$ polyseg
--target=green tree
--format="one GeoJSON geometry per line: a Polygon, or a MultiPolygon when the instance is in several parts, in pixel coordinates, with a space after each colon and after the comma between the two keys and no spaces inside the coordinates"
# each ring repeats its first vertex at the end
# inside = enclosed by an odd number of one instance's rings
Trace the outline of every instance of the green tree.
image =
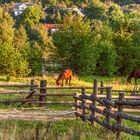
{"type": "Polygon", "coordinates": [[[123,23],[126,22],[125,16],[120,6],[114,3],[111,3],[109,6],[107,14],[107,18],[109,21],[109,25],[114,29],[112,30],[116,30],[116,31],[120,29],[121,24],[125,24],[123,23]]]}
{"type": "Polygon", "coordinates": [[[106,14],[108,10],[108,8],[104,3],[99,0],[91,0],[85,9],[86,14],[88,18],[93,19],[99,19],[103,20],[106,19],[106,14]]]}
{"type": "Polygon", "coordinates": [[[106,76],[104,75],[112,76],[115,72],[116,74],[117,69],[116,64],[117,58],[117,54],[115,48],[115,46],[113,42],[113,33],[111,28],[106,25],[100,23],[100,27],[96,20],[95,19],[94,23],[95,21],[94,28],[94,32],[95,36],[94,41],[95,44],[98,49],[97,48],[98,54],[98,56],[96,65],[96,69],[94,73],[99,75],[103,75],[106,76]]]}
{"type": "Polygon", "coordinates": [[[24,26],[23,25],[19,25],[21,26],[15,30],[15,38],[14,36],[15,48],[16,48],[22,53],[27,53],[25,51],[27,50],[25,49],[29,47],[29,41],[28,43],[29,39],[30,38],[28,38],[26,30],[24,26]]]}
{"type": "Polygon", "coordinates": [[[29,64],[32,66],[32,74],[38,74],[42,73],[42,69],[45,62],[49,60],[49,59],[53,54],[55,50],[51,37],[49,37],[47,32],[45,30],[44,26],[41,24],[37,24],[38,25],[34,25],[32,28],[28,28],[28,33],[30,45],[30,48],[28,52],[29,52],[28,57],[29,64]]]}
{"type": "Polygon", "coordinates": [[[28,63],[26,59],[24,58],[23,57],[19,50],[15,48],[14,44],[18,43],[16,42],[14,42],[14,30],[15,30],[13,26],[14,26],[14,22],[11,16],[6,12],[4,12],[0,7],[0,30],[0,58],[1,60],[0,65],[5,66],[4,74],[16,76],[25,76],[29,74],[28,65],[28,63]]]}
{"type": "Polygon", "coordinates": [[[90,22],[87,20],[77,16],[72,16],[65,20],[64,21],[64,28],[58,31],[53,33],[54,44],[56,47],[57,52],[60,58],[61,58],[61,62],[67,67],[74,69],[74,71],[79,73],[82,74],[91,74],[95,68],[96,58],[96,48],[94,48],[93,43],[93,35],[90,28],[90,22]]]}
{"type": "Polygon", "coordinates": [[[33,26],[34,24],[38,24],[39,22],[45,18],[44,12],[41,5],[36,5],[36,4],[32,6],[25,9],[25,11],[20,15],[19,19],[19,23],[24,25],[27,26],[33,26]]]}
{"type": "Polygon", "coordinates": [[[11,44],[13,43],[14,34],[14,30],[13,25],[14,27],[14,22],[12,18],[8,12],[4,12],[3,9],[0,8],[0,44],[6,43],[11,44]]]}
{"type": "Polygon", "coordinates": [[[118,25],[119,25],[117,29],[114,34],[113,40],[115,45],[116,45],[116,50],[118,55],[119,55],[117,63],[118,69],[119,67],[118,72],[120,74],[124,74],[128,73],[134,68],[139,67],[140,60],[139,56],[140,56],[139,50],[140,42],[138,41],[139,39],[139,33],[140,25],[139,27],[140,19],[138,15],[137,16],[133,14],[131,15],[127,14],[129,15],[125,15],[123,19],[122,17],[121,19],[118,25]]]}
{"type": "Polygon", "coordinates": [[[3,43],[5,44],[0,44],[0,60],[1,58],[0,65],[7,67],[4,70],[4,74],[11,76],[25,76],[29,74],[30,70],[28,68],[28,63],[22,56],[17,49],[13,48],[15,47],[9,44],[3,43]]]}

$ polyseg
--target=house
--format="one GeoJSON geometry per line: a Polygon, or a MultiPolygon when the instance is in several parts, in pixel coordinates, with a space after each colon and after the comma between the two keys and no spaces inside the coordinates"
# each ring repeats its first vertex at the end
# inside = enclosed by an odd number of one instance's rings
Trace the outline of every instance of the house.
{"type": "Polygon", "coordinates": [[[13,11],[14,11],[14,16],[17,16],[21,14],[21,12],[22,14],[24,10],[28,7],[33,5],[34,4],[26,3],[15,3],[15,7],[13,11]]]}
{"type": "Polygon", "coordinates": [[[47,23],[44,24],[45,30],[46,30],[50,33],[54,32],[58,30],[63,27],[63,24],[45,24],[47,23]]]}
{"type": "Polygon", "coordinates": [[[76,14],[83,17],[85,16],[83,12],[83,9],[79,8],[75,8],[77,7],[73,8],[66,8],[63,10],[70,11],[71,11],[76,14]]]}
{"type": "Polygon", "coordinates": [[[86,16],[82,13],[82,9],[74,8],[73,7],[73,11],[77,14],[83,17],[86,16]]]}

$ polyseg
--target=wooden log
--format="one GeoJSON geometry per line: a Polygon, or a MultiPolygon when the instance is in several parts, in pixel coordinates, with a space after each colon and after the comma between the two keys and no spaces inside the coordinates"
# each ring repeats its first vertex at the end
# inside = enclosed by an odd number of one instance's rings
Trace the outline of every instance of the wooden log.
{"type": "MultiPolygon", "coordinates": [[[[111,101],[111,97],[112,91],[111,92],[112,88],[110,87],[108,87],[106,93],[106,99],[110,101],[111,101]]],[[[109,126],[110,124],[111,118],[109,114],[106,114],[106,122],[109,126]]],[[[108,109],[111,113],[111,107],[107,102],[106,105],[105,104],[107,111],[108,109]]],[[[109,132],[108,129],[107,132],[109,132]]]]}
{"type": "Polygon", "coordinates": [[[56,96],[60,97],[64,96],[68,97],[67,96],[73,97],[75,95],[73,94],[50,94],[46,93],[48,94],[35,94],[35,96],[41,96],[39,95],[46,96],[56,96]]]}
{"type": "Polygon", "coordinates": [[[30,91],[33,91],[35,86],[34,87],[35,83],[35,80],[33,78],[31,81],[30,91]]]}
{"type": "MultiPolygon", "coordinates": [[[[81,90],[82,88],[82,86],[74,86],[68,87],[70,86],[66,87],[68,86],[62,87],[57,87],[59,86],[55,87],[54,87],[49,86],[45,88],[49,90],[56,89],[64,89],[62,90],[66,89],[70,89],[74,90],[77,89],[81,90]]],[[[112,92],[124,92],[129,93],[133,91],[134,90],[112,90],[112,92]]],[[[106,87],[105,87],[101,88],[103,87],[98,87],[98,91],[102,90],[102,89],[106,90],[108,88],[106,87]]],[[[84,86],[85,89],[93,89],[93,87],[91,86],[84,86]]],[[[36,88],[39,89],[41,88],[36,88]]]]}
{"type": "MultiPolygon", "coordinates": [[[[122,120],[123,119],[119,116],[117,116],[116,123],[117,125],[121,126],[122,120]]],[[[123,101],[124,99],[124,93],[119,93],[119,99],[118,97],[119,101],[123,101]]],[[[121,113],[123,112],[123,105],[118,105],[118,112],[121,113]]],[[[116,139],[119,140],[120,138],[121,131],[119,129],[116,134],[116,139]]]]}
{"type": "MultiPolygon", "coordinates": [[[[136,116],[128,114],[126,114],[122,112],[120,113],[121,112],[117,112],[116,111],[115,116],[118,116],[124,119],[136,122],[140,123],[140,116],[136,116]]],[[[140,111],[140,110],[139,109],[139,111],[140,111]]]]}
{"type": "MultiPolygon", "coordinates": [[[[133,109],[128,108],[124,108],[123,112],[124,111],[125,112],[136,113],[140,113],[140,109],[135,109],[131,108],[133,109]]],[[[102,111],[107,107],[97,106],[95,107],[98,108],[102,110],[102,111]]],[[[111,111],[113,112],[117,112],[117,108],[113,108],[112,106],[111,111]]]]}
{"type": "Polygon", "coordinates": [[[132,135],[139,136],[140,136],[140,131],[134,130],[133,129],[122,126],[115,124],[113,127],[114,130],[119,130],[132,135]]]}
{"type": "MultiPolygon", "coordinates": [[[[78,105],[78,100],[76,98],[74,98],[75,99],[75,111],[78,112],[79,110],[78,107],[76,105],[78,105]]],[[[78,94],[77,93],[74,94],[74,97],[78,97],[78,94]]],[[[76,115],[76,114],[75,114],[76,115]]],[[[76,117],[77,117],[77,116],[76,117]]]]}
{"type": "Polygon", "coordinates": [[[86,107],[85,109],[86,103],[84,98],[85,94],[85,89],[86,88],[82,87],[81,92],[82,92],[81,96],[82,100],[82,104],[81,102],[82,108],[81,107],[82,111],[82,114],[81,119],[84,121],[86,121],[86,107]]]}
{"type": "MultiPolygon", "coordinates": [[[[60,87],[56,86],[58,87],[53,87],[49,86],[45,88],[49,90],[56,89],[64,89],[62,90],[67,89],[75,90],[78,89],[80,90],[84,87],[82,86],[74,86],[68,87],[70,86],[66,87],[68,86],[60,87]]],[[[84,86],[85,89],[91,89],[92,91],[93,87],[91,86],[84,86]]],[[[98,91],[100,91],[102,88],[100,87],[98,87],[98,91]]],[[[105,89],[107,88],[105,87],[103,88],[105,89]]],[[[39,89],[41,88],[36,88],[39,89]]]]}
{"type": "Polygon", "coordinates": [[[140,106],[140,101],[128,101],[122,100],[124,101],[120,100],[122,101],[118,100],[120,101],[115,101],[115,104],[120,105],[125,105],[136,106],[140,106]]]}
{"type": "MultiPolygon", "coordinates": [[[[3,85],[5,84],[1,85],[0,86],[1,87],[33,87],[29,84],[9,84],[3,85]]],[[[37,85],[32,85],[35,87],[37,87],[37,85]]]]}
{"type": "MultiPolygon", "coordinates": [[[[31,100],[32,97],[35,93],[34,89],[32,92],[31,90],[31,93],[25,98],[25,102],[24,100],[21,105],[24,105],[27,101],[28,103],[29,98],[31,100]]],[[[30,103],[29,102],[29,104],[30,104],[30,103]]]]}
{"type": "MultiPolygon", "coordinates": [[[[123,111],[125,112],[136,113],[140,113],[140,109],[135,109],[131,108],[133,109],[128,108],[124,108],[123,111]]],[[[111,108],[112,112],[117,112],[117,108],[111,108]]],[[[104,110],[105,108],[106,107],[98,106],[97,105],[98,108],[104,110]]]]}
{"type": "Polygon", "coordinates": [[[104,82],[102,80],[100,86],[101,86],[100,93],[101,94],[103,94],[104,90],[104,82]]]}
{"type": "Polygon", "coordinates": [[[0,100],[0,103],[4,103],[8,104],[22,102],[28,102],[33,101],[33,102],[38,100],[34,99],[22,99],[20,100],[0,100]]]}
{"type": "MultiPolygon", "coordinates": [[[[93,95],[96,99],[97,96],[98,90],[98,83],[97,79],[94,79],[93,91],[93,95]]],[[[96,117],[96,111],[94,110],[93,109],[91,115],[94,117],[96,117]]],[[[95,109],[96,105],[96,100],[93,100],[92,103],[92,105],[95,109]]],[[[91,120],[91,124],[95,125],[94,124],[94,120],[91,120]]],[[[92,95],[91,94],[91,96],[92,96],[92,95]]]]}
{"type": "MultiPolygon", "coordinates": [[[[40,94],[39,101],[42,102],[46,102],[46,96],[40,95],[42,94],[46,94],[46,87],[47,83],[46,80],[41,80],[40,83],[40,94]]],[[[46,105],[44,104],[40,104],[41,107],[46,105]]]]}
{"type": "MultiPolygon", "coordinates": [[[[30,91],[33,92],[34,91],[34,87],[35,81],[34,79],[31,80],[31,84],[30,91]]],[[[29,108],[31,104],[32,103],[29,103],[29,108]]],[[[31,97],[32,99],[32,96],[31,97]]]]}
{"type": "Polygon", "coordinates": [[[0,94],[8,94],[6,95],[11,94],[30,94],[32,92],[30,91],[25,90],[21,90],[19,91],[6,91],[0,92],[0,94]]]}
{"type": "MultiPolygon", "coordinates": [[[[128,100],[140,100],[140,96],[127,96],[126,94],[125,99],[128,100]]],[[[105,98],[106,96],[107,95],[102,95],[98,94],[97,97],[100,98],[105,98]]],[[[112,95],[112,97],[111,95],[112,99],[118,99],[118,95],[112,95]]],[[[92,94],[85,94],[90,96],[92,94]]],[[[79,95],[82,93],[77,93],[79,95]]]]}

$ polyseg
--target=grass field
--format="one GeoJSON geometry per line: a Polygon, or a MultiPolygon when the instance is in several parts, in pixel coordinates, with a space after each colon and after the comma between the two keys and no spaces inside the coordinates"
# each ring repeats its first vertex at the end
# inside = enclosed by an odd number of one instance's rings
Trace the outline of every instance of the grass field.
{"type": "MultiPolygon", "coordinates": [[[[71,140],[111,140],[109,139],[115,140],[115,134],[113,133],[108,134],[110,135],[106,135],[106,130],[102,127],[97,124],[96,124],[95,128],[88,123],[84,123],[80,120],[73,119],[75,120],[70,120],[52,121],[50,126],[48,128],[48,121],[32,121],[14,120],[0,121],[0,139],[7,139],[7,140],[11,138],[18,140],[22,139],[27,140],[36,139],[41,140],[45,140],[49,139],[54,140],[66,140],[64,139],[71,140]]],[[[94,79],[98,79],[98,85],[100,85],[100,81],[104,80],[104,85],[107,86],[112,86],[113,89],[120,90],[132,90],[134,86],[134,81],[132,81],[132,84],[127,84],[126,81],[126,77],[108,77],[86,76],[80,76],[78,77],[73,77],[72,82],[72,86],[93,86],[93,81],[94,79]]],[[[10,81],[6,81],[6,77],[2,76],[0,78],[0,84],[30,84],[31,79],[34,79],[36,84],[39,84],[40,80],[44,79],[47,80],[47,86],[55,86],[55,80],[57,76],[58,75],[49,75],[51,76],[41,77],[16,78],[12,77],[11,77],[10,81]]],[[[25,110],[29,109],[27,104],[22,107],[18,107],[17,108],[18,104],[8,105],[10,104],[3,105],[5,104],[0,104],[0,108],[3,109],[13,109],[15,108],[19,110],[25,110]]],[[[49,110],[71,110],[72,106],[54,104],[52,105],[48,105],[49,110]]],[[[17,99],[22,99],[26,97],[25,95],[0,95],[0,100],[17,99]]],[[[140,130],[140,126],[136,123],[135,123],[128,121],[123,121],[123,124],[131,128],[135,128],[136,130],[140,130]]],[[[132,136],[128,134],[122,133],[122,135],[121,139],[124,140],[140,140],[140,137],[132,136]]],[[[63,100],[73,100],[73,98],[67,97],[48,97],[48,100],[58,101],[63,100]]],[[[50,93],[48,92],[57,93],[73,93],[76,91],[66,90],[54,90],[46,92],[50,93]]],[[[21,90],[21,88],[0,88],[0,91],[6,91],[21,90]]],[[[36,110],[36,111],[40,108],[36,108],[35,105],[31,105],[31,111],[36,110]]],[[[22,90],[29,90],[29,88],[22,88],[22,90]]]]}

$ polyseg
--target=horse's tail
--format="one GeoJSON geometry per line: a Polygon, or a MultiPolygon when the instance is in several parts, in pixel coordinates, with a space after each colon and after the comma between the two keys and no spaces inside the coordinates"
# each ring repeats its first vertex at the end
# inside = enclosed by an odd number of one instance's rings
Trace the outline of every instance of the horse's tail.
{"type": "Polygon", "coordinates": [[[129,73],[129,75],[127,79],[127,82],[130,83],[131,81],[132,76],[133,78],[134,71],[133,69],[133,71],[129,73]]]}

